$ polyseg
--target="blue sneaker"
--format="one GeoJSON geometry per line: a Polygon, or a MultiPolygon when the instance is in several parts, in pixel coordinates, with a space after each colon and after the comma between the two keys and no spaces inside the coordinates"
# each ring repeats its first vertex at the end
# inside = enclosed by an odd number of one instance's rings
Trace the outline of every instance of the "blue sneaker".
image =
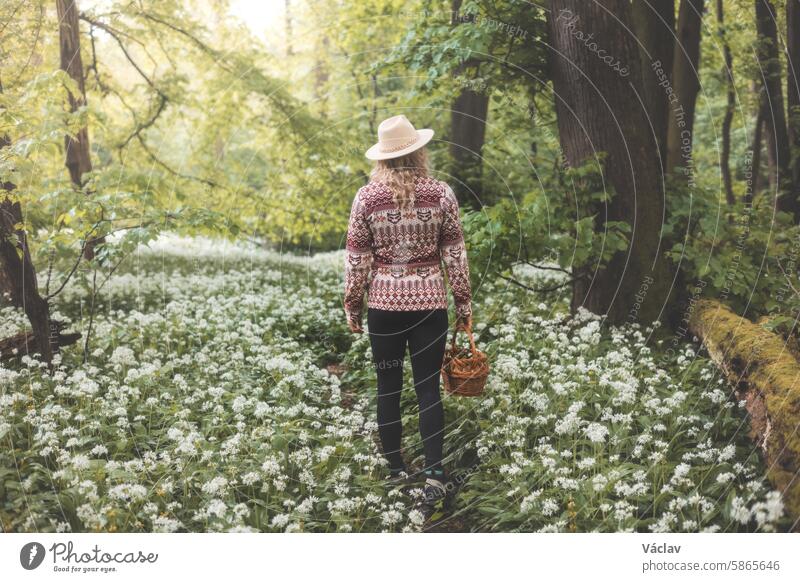
{"type": "Polygon", "coordinates": [[[431,469],[424,472],[426,479],[423,488],[423,495],[417,509],[423,513],[426,521],[439,519],[449,508],[451,500],[451,496],[450,492],[452,488],[447,477],[442,469],[431,469]]]}

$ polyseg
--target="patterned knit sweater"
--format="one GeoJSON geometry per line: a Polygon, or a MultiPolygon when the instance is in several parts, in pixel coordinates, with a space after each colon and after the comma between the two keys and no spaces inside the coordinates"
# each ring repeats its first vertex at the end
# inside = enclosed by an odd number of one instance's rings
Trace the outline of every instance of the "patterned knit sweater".
{"type": "Polygon", "coordinates": [[[457,315],[471,315],[471,294],[468,263],[456,197],[449,185],[431,178],[418,178],[415,183],[415,200],[412,208],[400,209],[388,187],[378,182],[370,182],[358,191],[352,205],[347,237],[345,267],[345,311],[350,320],[360,324],[362,316],[364,292],[368,295],[367,307],[384,310],[401,311],[447,308],[447,296],[442,267],[443,262],[449,284],[453,292],[457,315]]]}

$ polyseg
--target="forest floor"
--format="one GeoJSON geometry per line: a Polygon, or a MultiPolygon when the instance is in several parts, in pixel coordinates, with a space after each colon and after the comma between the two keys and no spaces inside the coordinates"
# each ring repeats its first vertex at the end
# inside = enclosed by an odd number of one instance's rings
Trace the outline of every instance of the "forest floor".
{"type": "MultiPolygon", "coordinates": [[[[453,512],[436,524],[424,524],[414,506],[417,489],[407,494],[385,488],[374,413],[375,395],[368,337],[348,333],[341,308],[341,253],[326,253],[304,258],[232,243],[168,237],[134,255],[106,284],[96,302],[94,328],[85,363],[80,345],[66,348],[53,375],[31,358],[0,366],[0,513],[3,531],[498,531],[782,531],[788,526],[779,494],[768,485],[757,451],[747,438],[747,415],[709,361],[684,342],[677,353],[664,348],[671,339],[663,329],[637,326],[611,327],[591,313],[566,314],[563,299],[535,297],[500,281],[485,281],[474,291],[478,343],[491,357],[492,371],[485,395],[477,400],[445,396],[447,465],[462,485],[453,512]]],[[[78,280],[61,296],[56,313],[85,334],[88,322],[88,288],[78,280]]],[[[405,456],[413,465],[422,459],[414,394],[408,373],[403,399],[405,456]]],[[[9,335],[24,326],[23,314],[10,308],[0,312],[0,334],[9,335]]],[[[534,284],[550,274],[528,271],[516,275],[534,284]]]]}

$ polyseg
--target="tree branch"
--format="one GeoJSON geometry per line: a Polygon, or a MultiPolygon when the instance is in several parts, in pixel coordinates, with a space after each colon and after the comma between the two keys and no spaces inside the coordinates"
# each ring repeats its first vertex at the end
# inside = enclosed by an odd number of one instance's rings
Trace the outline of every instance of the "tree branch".
{"type": "Polygon", "coordinates": [[[140,66],[130,54],[120,37],[121,33],[109,26],[99,21],[92,18],[85,13],[80,13],[79,18],[90,24],[90,25],[105,31],[113,38],[120,48],[123,54],[130,64],[152,89],[165,99],[168,97],[157,87],[152,79],[142,70],[140,66]]]}
{"type": "Polygon", "coordinates": [[[185,179],[202,183],[213,188],[222,188],[222,186],[216,182],[208,179],[181,173],[175,170],[160,159],[155,154],[145,142],[141,135],[137,134],[135,137],[149,157],[158,165],[174,176],[185,179]]]}
{"type": "Polygon", "coordinates": [[[579,277],[573,278],[561,284],[552,287],[540,288],[535,288],[520,282],[513,278],[502,275],[499,275],[500,278],[505,280],[530,292],[538,292],[543,293],[555,291],[568,286],[581,278],[579,277]]]}
{"type": "MultiPolygon", "coordinates": [[[[87,234],[87,235],[83,240],[81,244],[81,248],[77,259],[57,290],[52,293],[48,293],[45,298],[48,301],[60,294],[66,286],[76,271],[84,257],[84,252],[90,240],[96,240],[91,237],[91,233],[95,231],[98,225],[94,225],[87,234]]],[[[49,290],[49,279],[48,281],[47,289],[49,290]]]]}
{"type": "Polygon", "coordinates": [[[161,92],[157,96],[158,103],[152,115],[144,122],[140,124],[137,122],[135,129],[117,148],[121,149],[125,147],[135,138],[139,138],[141,133],[155,124],[159,117],[166,107],[168,100],[161,92]]]}

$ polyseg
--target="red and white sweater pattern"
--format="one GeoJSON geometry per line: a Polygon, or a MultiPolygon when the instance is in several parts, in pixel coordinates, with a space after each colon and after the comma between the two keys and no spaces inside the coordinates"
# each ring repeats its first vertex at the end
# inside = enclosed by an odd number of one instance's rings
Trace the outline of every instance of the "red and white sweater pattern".
{"type": "Polygon", "coordinates": [[[441,265],[442,261],[454,298],[457,315],[471,315],[471,296],[468,262],[456,196],[448,185],[432,178],[421,178],[416,181],[414,206],[403,210],[394,202],[392,192],[382,183],[370,182],[358,191],[353,201],[347,235],[345,266],[345,310],[349,320],[361,323],[364,293],[368,296],[367,307],[385,310],[399,311],[447,308],[447,293],[441,265]]]}

